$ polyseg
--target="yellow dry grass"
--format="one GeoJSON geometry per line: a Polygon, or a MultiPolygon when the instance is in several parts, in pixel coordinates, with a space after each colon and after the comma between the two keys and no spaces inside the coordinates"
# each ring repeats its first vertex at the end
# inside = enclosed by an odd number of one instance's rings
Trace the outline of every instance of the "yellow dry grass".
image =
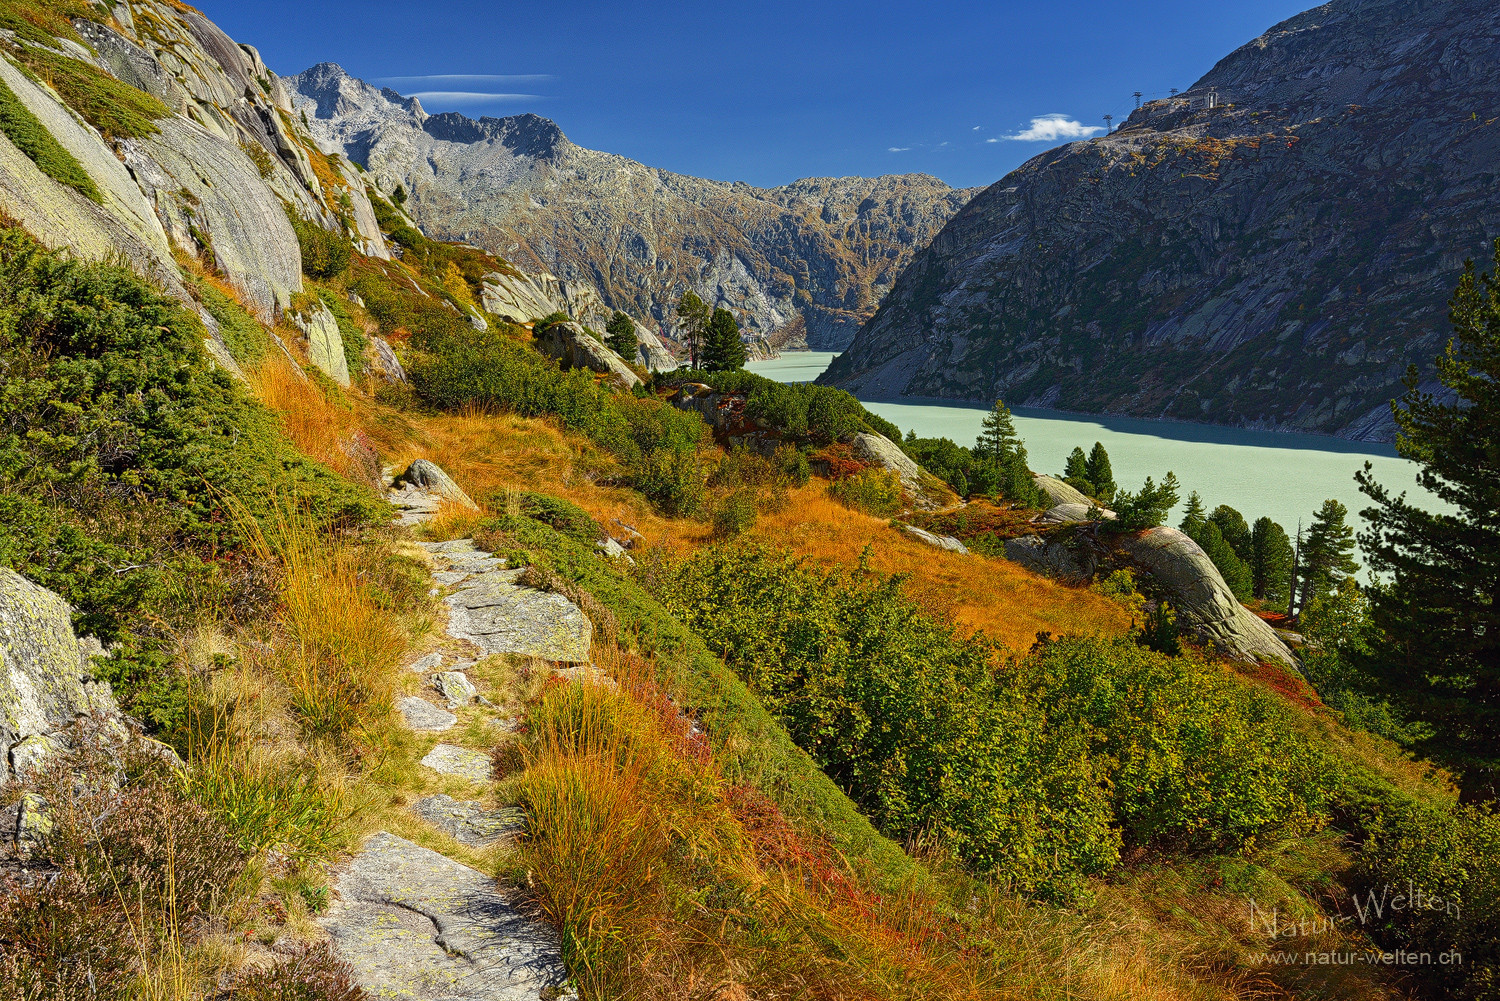
{"type": "Polygon", "coordinates": [[[790,494],[784,510],[763,516],[749,534],[752,538],[789,549],[824,564],[855,565],[869,546],[869,566],[885,574],[907,574],[910,578],[908,593],[926,607],[950,618],[963,630],[980,630],[1019,652],[1029,648],[1040,630],[1060,635],[1119,635],[1130,627],[1129,615],[1121,606],[1085,588],[1070,587],[1029,572],[1007,561],[937,550],[892,529],[888,520],[850,511],[828,496],[825,483],[816,480],[790,494]]]}

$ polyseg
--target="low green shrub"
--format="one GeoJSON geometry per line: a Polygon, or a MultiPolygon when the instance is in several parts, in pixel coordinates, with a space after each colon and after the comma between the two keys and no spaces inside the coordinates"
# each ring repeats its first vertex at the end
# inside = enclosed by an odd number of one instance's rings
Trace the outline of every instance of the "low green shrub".
{"type": "Polygon", "coordinates": [[[581,544],[590,546],[605,537],[607,533],[586,511],[569,501],[548,495],[533,493],[524,493],[520,499],[520,511],[527,517],[548,525],[561,534],[581,544]]]}
{"type": "Polygon", "coordinates": [[[206,282],[201,282],[196,286],[195,293],[207,311],[219,325],[220,334],[232,357],[241,364],[254,365],[264,360],[271,343],[266,328],[235,300],[206,282]]]}
{"type": "Polygon", "coordinates": [[[720,538],[727,538],[737,535],[753,526],[758,516],[757,493],[753,488],[741,487],[720,500],[715,504],[712,515],[712,522],[715,535],[720,538]]]}
{"type": "Polygon", "coordinates": [[[299,456],[282,437],[278,421],[205,357],[201,321],[122,266],[80,263],[43,249],[19,229],[0,230],[0,353],[8,364],[0,389],[0,562],[67,597],[78,611],[80,627],[110,642],[134,631],[194,621],[208,611],[250,620],[267,608],[264,580],[243,553],[244,531],[229,498],[237,498],[252,519],[264,518],[279,505],[293,505],[343,529],[379,518],[373,496],[299,456]]]}
{"type": "Polygon", "coordinates": [[[102,195],[95,183],[76,158],[53,137],[7,85],[0,81],[0,131],[45,174],[61,184],[75,189],[96,203],[102,203],[102,195]]]}
{"type": "Polygon", "coordinates": [[[91,65],[46,49],[22,45],[18,49],[20,61],[52,86],[66,104],[101,132],[107,141],[153,135],[160,131],[155,120],[169,116],[170,110],[157,98],[117,79],[91,65]]]}
{"type": "Polygon", "coordinates": [[[879,579],[856,571],[816,569],[786,554],[742,543],[720,546],[656,567],[643,562],[638,572],[656,595],[744,678],[798,743],[892,837],[936,836],[969,865],[1022,892],[1065,900],[1081,891],[1084,878],[1113,868],[1125,843],[1204,852],[1242,849],[1273,833],[1293,835],[1317,828],[1327,817],[1326,766],[1277,697],[1245,686],[1210,663],[1153,654],[1129,641],[1067,640],[1039,644],[1031,654],[1001,669],[994,649],[981,638],[963,639],[902,595],[900,579],[879,579]]]}
{"type": "Polygon", "coordinates": [[[745,394],[747,416],[796,440],[824,446],[860,431],[877,431],[897,442],[901,441],[898,428],[868,411],[850,394],[844,391],[814,384],[791,384],[779,383],[741,369],[717,372],[694,370],[676,370],[662,380],[665,385],[680,385],[687,382],[702,382],[721,392],[745,394]]]}
{"type": "Polygon", "coordinates": [[[339,277],[349,268],[353,253],[352,242],[341,233],[334,233],[310,222],[294,217],[292,221],[301,254],[303,274],[318,280],[326,281],[339,277]]]}
{"type": "Polygon", "coordinates": [[[902,508],[903,493],[900,478],[891,471],[882,469],[864,469],[851,476],[835,480],[829,484],[828,494],[847,508],[880,517],[890,517],[902,508]]]}

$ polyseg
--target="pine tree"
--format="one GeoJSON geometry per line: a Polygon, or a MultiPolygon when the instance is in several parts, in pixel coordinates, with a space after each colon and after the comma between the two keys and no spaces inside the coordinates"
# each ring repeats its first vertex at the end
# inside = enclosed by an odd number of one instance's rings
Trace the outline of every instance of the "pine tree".
{"type": "Polygon", "coordinates": [[[1413,505],[1375,482],[1369,464],[1356,478],[1372,505],[1362,513],[1370,525],[1360,540],[1373,568],[1389,582],[1371,593],[1371,617],[1379,636],[1368,669],[1400,707],[1430,728],[1433,735],[1421,749],[1463,770],[1465,790],[1479,796],[1500,796],[1500,616],[1495,607],[1500,582],[1500,242],[1496,240],[1493,273],[1478,273],[1469,261],[1449,306],[1454,336],[1436,362],[1438,380],[1452,395],[1443,400],[1421,389],[1416,367],[1408,370],[1405,395],[1393,404],[1399,454],[1420,464],[1418,484],[1452,507],[1447,512],[1432,512],[1413,505]]]}
{"type": "Polygon", "coordinates": [[[1169,470],[1160,485],[1154,483],[1151,477],[1147,476],[1140,491],[1133,493],[1126,491],[1119,492],[1115,500],[1116,520],[1103,522],[1104,526],[1116,531],[1137,531],[1161,526],[1172,509],[1179,502],[1179,483],[1173,472],[1169,470]]]}
{"type": "Polygon", "coordinates": [[[1198,492],[1194,490],[1189,497],[1183,518],[1178,528],[1195,541],[1199,541],[1203,528],[1207,522],[1206,508],[1198,492]]]}
{"type": "Polygon", "coordinates": [[[746,354],[737,323],[729,310],[723,307],[713,309],[708,325],[701,365],[704,370],[714,372],[735,370],[744,366],[746,354]]]}
{"type": "Polygon", "coordinates": [[[1095,489],[1092,482],[1088,477],[1086,455],[1081,447],[1075,447],[1067,458],[1063,478],[1065,482],[1092,498],[1095,494],[1095,489]]]}
{"type": "Polygon", "coordinates": [[[1111,501],[1118,489],[1113,477],[1109,456],[1102,443],[1096,441],[1088,457],[1086,477],[1095,487],[1094,496],[1102,502],[1107,503],[1111,501]]]}
{"type": "Polygon", "coordinates": [[[997,399],[989,413],[983,418],[981,434],[976,440],[974,451],[975,456],[1003,465],[1005,460],[1021,445],[1021,440],[1016,433],[1011,413],[1003,401],[997,399]]]}
{"type": "Polygon", "coordinates": [[[1217,523],[1209,519],[1203,524],[1199,541],[1200,545],[1218,570],[1235,596],[1242,601],[1251,597],[1253,586],[1250,568],[1240,559],[1222,533],[1217,523]]]}
{"type": "Polygon", "coordinates": [[[1353,529],[1346,524],[1347,507],[1336,500],[1328,499],[1315,515],[1302,543],[1298,571],[1299,582],[1298,608],[1303,608],[1315,597],[1332,593],[1344,579],[1357,572],[1360,566],[1353,558],[1355,539],[1353,529]]]}
{"type": "Polygon", "coordinates": [[[1267,517],[1260,517],[1252,527],[1250,565],[1252,581],[1252,595],[1263,602],[1268,608],[1283,610],[1287,608],[1290,597],[1293,551],[1291,542],[1284,528],[1267,517]]]}
{"type": "Polygon", "coordinates": [[[628,363],[634,363],[640,350],[634,321],[622,311],[615,311],[606,325],[607,345],[628,363]]]}
{"type": "Polygon", "coordinates": [[[1248,560],[1251,552],[1251,530],[1244,518],[1238,511],[1226,505],[1220,505],[1209,515],[1209,520],[1218,526],[1225,540],[1242,560],[1248,560]]]}
{"type": "Polygon", "coordinates": [[[676,309],[683,339],[689,351],[691,368],[698,368],[704,351],[711,313],[708,306],[689,288],[682,296],[676,309]]]}

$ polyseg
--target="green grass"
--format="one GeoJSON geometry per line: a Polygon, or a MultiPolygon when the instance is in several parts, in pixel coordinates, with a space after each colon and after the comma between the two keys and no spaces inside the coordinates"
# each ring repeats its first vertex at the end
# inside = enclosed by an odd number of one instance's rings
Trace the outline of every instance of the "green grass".
{"type": "Polygon", "coordinates": [[[102,203],[102,195],[93,180],[75,157],[60,144],[20,100],[8,86],[0,81],[0,131],[22,152],[35,162],[39,169],[54,180],[78,191],[97,203],[102,203]]]}
{"type": "Polygon", "coordinates": [[[101,132],[108,141],[152,135],[160,131],[154,120],[168,116],[171,112],[160,100],[81,61],[38,48],[23,45],[19,51],[19,59],[40,78],[51,84],[66,104],[101,132]]]}

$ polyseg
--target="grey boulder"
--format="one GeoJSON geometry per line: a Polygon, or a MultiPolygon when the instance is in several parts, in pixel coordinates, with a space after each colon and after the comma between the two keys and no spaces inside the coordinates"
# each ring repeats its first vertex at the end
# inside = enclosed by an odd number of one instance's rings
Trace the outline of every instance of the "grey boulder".
{"type": "Polygon", "coordinates": [[[98,715],[118,719],[119,711],[108,685],[93,680],[90,673],[90,658],[103,652],[96,641],[80,641],[71,627],[72,609],[61,597],[8,569],[0,568],[0,781],[9,776],[12,768],[24,772],[38,767],[46,755],[63,743],[62,731],[81,717],[98,715]]]}
{"type": "Polygon", "coordinates": [[[462,844],[483,847],[524,830],[525,824],[524,812],[516,808],[488,810],[479,802],[456,800],[444,793],[426,797],[413,804],[412,810],[415,814],[449,835],[462,844]]]}
{"type": "Polygon", "coordinates": [[[536,347],[543,353],[561,362],[564,368],[585,368],[606,375],[629,390],[640,384],[641,380],[618,355],[576,323],[564,322],[547,326],[536,335],[536,347]]]}
{"type": "Polygon", "coordinates": [[[962,554],[968,554],[970,550],[959,540],[950,536],[940,536],[917,527],[908,525],[903,527],[903,532],[914,539],[927,545],[944,550],[962,554]]]}
{"type": "Polygon", "coordinates": [[[1179,627],[1234,659],[1253,662],[1273,660],[1295,670],[1297,664],[1290,650],[1271,626],[1241,605],[1205,552],[1188,536],[1175,528],[1159,527],[1120,539],[1121,549],[1140,567],[1149,571],[1168,596],[1168,600],[1176,612],[1179,627]]]}
{"type": "Polygon", "coordinates": [[[475,509],[479,507],[440,466],[426,459],[417,459],[395,479],[395,487],[409,485],[429,494],[433,494],[442,499],[475,509]]]}

